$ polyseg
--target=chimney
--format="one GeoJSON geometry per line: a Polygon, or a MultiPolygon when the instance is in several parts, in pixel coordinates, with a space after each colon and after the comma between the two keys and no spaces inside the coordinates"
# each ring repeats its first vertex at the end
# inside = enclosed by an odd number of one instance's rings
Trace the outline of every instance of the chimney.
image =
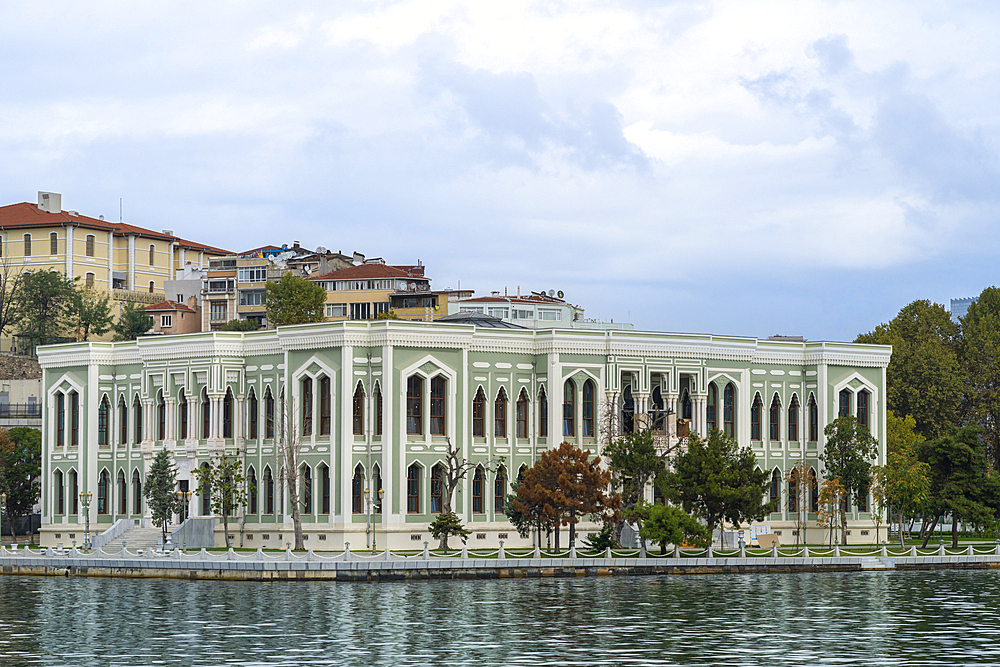
{"type": "Polygon", "coordinates": [[[300,241],[296,240],[294,241],[293,242],[293,248],[295,249],[299,249],[300,247],[300,241]]]}
{"type": "Polygon", "coordinates": [[[187,305],[193,310],[197,310],[198,307],[197,298],[196,296],[190,296],[187,300],[187,305]]]}
{"type": "Polygon", "coordinates": [[[162,230],[162,233],[168,236],[173,236],[174,234],[173,230],[162,230]]]}
{"type": "Polygon", "coordinates": [[[52,213],[58,213],[62,211],[61,206],[61,194],[48,192],[38,191],[38,207],[40,210],[52,213]]]}

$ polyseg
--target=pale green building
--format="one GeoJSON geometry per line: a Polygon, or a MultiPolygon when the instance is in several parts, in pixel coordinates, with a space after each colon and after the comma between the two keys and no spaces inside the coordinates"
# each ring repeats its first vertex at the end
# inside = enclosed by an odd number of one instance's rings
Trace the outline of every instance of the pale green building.
{"type": "MultiPolygon", "coordinates": [[[[77,494],[91,492],[90,522],[100,532],[121,519],[144,521],[148,514],[140,489],[152,455],[162,447],[170,451],[179,470],[179,491],[192,491],[188,516],[210,515],[191,472],[220,450],[240,458],[254,485],[246,511],[230,519],[230,533],[246,547],[283,547],[291,538],[290,504],[282,492],[281,433],[298,443],[301,511],[308,548],[360,548],[373,538],[378,547],[413,548],[430,539],[427,527],[441,502],[435,467],[443,464],[449,440],[465,458],[485,465],[463,480],[454,500],[455,510],[473,530],[470,547],[525,544],[503,515],[503,499],[520,468],[532,465],[542,451],[566,440],[598,453],[611,436],[644,423],[653,429],[660,444],[668,447],[691,430],[722,429],[753,449],[763,470],[773,471],[772,491],[783,507],[764,522],[786,542],[795,542],[796,516],[806,524],[809,541],[822,541],[813,506],[790,508],[786,471],[803,458],[822,481],[823,428],[839,414],[853,414],[866,423],[881,444],[877,464],[885,461],[885,371],[892,350],[886,346],[627,331],[534,330],[470,324],[379,321],[320,323],[249,333],[221,332],[152,337],[126,343],[78,343],[41,348],[38,355],[44,371],[42,544],[82,542],[84,518],[77,494]],[[502,456],[503,464],[495,475],[487,466],[502,456]]],[[[875,540],[868,499],[850,505],[850,543],[875,540]]],[[[215,542],[225,542],[219,520],[215,542]]]]}

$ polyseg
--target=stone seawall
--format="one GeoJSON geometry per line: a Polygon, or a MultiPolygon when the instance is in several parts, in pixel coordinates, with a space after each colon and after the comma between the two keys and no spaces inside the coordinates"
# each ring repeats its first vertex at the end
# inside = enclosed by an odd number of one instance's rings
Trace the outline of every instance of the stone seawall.
{"type": "Polygon", "coordinates": [[[294,560],[262,560],[237,556],[235,560],[205,560],[198,558],[174,557],[141,558],[35,557],[30,555],[0,557],[0,573],[8,575],[176,578],[194,580],[269,581],[295,580],[378,581],[449,579],[488,579],[530,577],[559,577],[720,574],[952,569],[1000,569],[1000,555],[899,557],[876,559],[859,557],[809,558],[689,558],[667,559],[644,558],[602,559],[461,559],[453,558],[319,562],[293,556],[294,560]]]}

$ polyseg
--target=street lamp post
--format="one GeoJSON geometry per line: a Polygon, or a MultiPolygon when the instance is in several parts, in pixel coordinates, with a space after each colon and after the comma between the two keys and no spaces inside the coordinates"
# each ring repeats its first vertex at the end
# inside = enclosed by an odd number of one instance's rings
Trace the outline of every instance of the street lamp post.
{"type": "MultiPolygon", "coordinates": [[[[2,535],[2,529],[3,517],[7,510],[7,505],[6,501],[7,495],[6,492],[0,493],[0,535],[2,535]]],[[[12,542],[13,540],[13,527],[11,521],[12,531],[12,542]]]]}
{"type": "Polygon", "coordinates": [[[364,497],[366,509],[366,549],[373,549],[371,535],[371,514],[372,504],[370,498],[370,490],[367,486],[364,490],[364,497]]]}
{"type": "Polygon", "coordinates": [[[91,543],[89,531],[90,520],[89,515],[89,509],[91,505],[93,493],[91,492],[80,492],[79,495],[80,501],[85,517],[85,536],[83,548],[89,551],[91,543]]]}

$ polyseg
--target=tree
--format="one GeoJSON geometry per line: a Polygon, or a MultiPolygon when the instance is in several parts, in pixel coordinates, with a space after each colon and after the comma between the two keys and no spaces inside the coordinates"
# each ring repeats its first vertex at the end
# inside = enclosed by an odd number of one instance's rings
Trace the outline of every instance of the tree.
{"type": "MultiPolygon", "coordinates": [[[[623,515],[643,503],[646,485],[665,469],[664,458],[657,451],[653,436],[649,430],[641,429],[627,434],[615,440],[604,449],[604,456],[612,473],[612,489],[620,493],[623,515]]],[[[614,537],[617,543],[620,539],[621,530],[625,520],[623,517],[615,526],[614,537]]]]}
{"type": "Polygon", "coordinates": [[[230,548],[230,538],[228,528],[228,518],[246,505],[247,499],[246,478],[241,464],[238,458],[226,456],[224,451],[212,458],[207,467],[194,468],[199,481],[200,492],[209,497],[212,511],[223,518],[226,547],[230,548]]]}
{"type": "MultiPolygon", "coordinates": [[[[823,452],[820,456],[826,467],[826,477],[839,479],[848,499],[867,499],[871,475],[872,461],[877,455],[879,442],[872,436],[868,427],[859,423],[857,419],[851,416],[844,416],[836,419],[825,427],[826,444],[823,452]]],[[[846,512],[842,517],[842,537],[846,541],[846,512]]]]}
{"type": "Polygon", "coordinates": [[[265,297],[267,320],[270,326],[278,326],[319,322],[324,321],[326,292],[320,284],[286,272],[278,282],[268,282],[265,286],[265,297]]]}
{"type": "Polygon", "coordinates": [[[679,545],[692,542],[695,546],[704,547],[710,545],[712,533],[709,528],[699,522],[696,518],[679,507],[671,505],[651,504],[642,503],[629,513],[632,517],[641,519],[640,538],[660,544],[660,553],[665,555],[667,543],[679,545]]]}
{"type": "Polygon", "coordinates": [[[959,328],[943,305],[919,299],[907,305],[887,324],[880,324],[874,331],[858,336],[855,342],[893,345],[891,360],[887,369],[887,408],[900,415],[912,415],[916,422],[917,432],[928,438],[937,436],[959,421],[959,408],[964,389],[963,371],[959,357],[959,328]]]}
{"type": "Polygon", "coordinates": [[[570,526],[570,544],[575,544],[575,526],[582,516],[590,514],[604,514],[618,506],[618,495],[609,496],[604,493],[610,482],[611,472],[600,467],[601,457],[590,458],[589,453],[567,442],[562,442],[558,448],[546,450],[530,469],[526,470],[522,483],[517,486],[517,496],[513,501],[513,509],[522,515],[537,517],[539,528],[544,524],[555,527],[556,548],[559,549],[559,525],[570,526]]]}
{"type": "Polygon", "coordinates": [[[294,550],[304,550],[304,545],[300,509],[304,502],[299,495],[299,463],[303,445],[299,440],[296,427],[295,412],[287,407],[284,389],[275,403],[277,413],[275,417],[275,445],[282,464],[281,476],[289,501],[293,526],[294,550]]]}
{"type": "Polygon", "coordinates": [[[871,514],[872,520],[876,527],[876,544],[878,543],[880,535],[880,526],[885,516],[890,510],[888,495],[886,489],[886,479],[884,466],[873,466],[871,473],[871,478],[870,491],[875,512],[871,514]]]}
{"type": "Polygon", "coordinates": [[[970,306],[965,316],[961,319],[962,335],[961,355],[967,380],[966,387],[966,408],[969,416],[983,428],[983,437],[987,446],[987,455],[993,469],[1000,469],[1000,289],[988,286],[970,306]]]}
{"type": "Polygon", "coordinates": [[[770,480],[768,474],[758,469],[755,456],[749,447],[740,448],[736,441],[717,430],[713,430],[706,439],[693,433],[689,438],[686,449],[675,454],[671,461],[671,469],[659,478],[660,488],[668,499],[680,505],[686,511],[706,521],[710,536],[720,522],[726,521],[738,527],[742,523],[761,519],[768,513],[777,509],[774,503],[764,503],[764,494],[770,480]]]}
{"type": "Polygon", "coordinates": [[[19,320],[17,309],[24,275],[21,266],[15,268],[10,265],[10,257],[8,249],[3,247],[3,240],[0,238],[0,337],[4,336],[9,329],[19,320]]]}
{"type": "Polygon", "coordinates": [[[244,332],[256,331],[261,328],[260,324],[257,320],[249,319],[234,319],[229,321],[220,328],[221,331],[244,332]]]}
{"type": "Polygon", "coordinates": [[[846,492],[839,479],[835,478],[827,478],[820,486],[818,497],[818,503],[817,522],[819,526],[830,529],[829,543],[832,548],[835,528],[843,523],[846,515],[843,508],[846,500],[846,492]]]}
{"type": "Polygon", "coordinates": [[[524,492],[519,491],[524,481],[514,481],[511,486],[511,492],[506,497],[504,507],[504,514],[522,538],[527,538],[531,530],[535,529],[540,540],[542,527],[550,529],[554,518],[545,513],[544,496],[536,495],[546,491],[536,485],[527,488],[524,492]]]}
{"type": "Polygon", "coordinates": [[[172,462],[168,451],[162,448],[154,457],[147,473],[143,492],[150,510],[153,525],[161,528],[163,543],[166,543],[168,526],[173,516],[181,512],[181,502],[175,493],[177,471],[172,462]]]}
{"type": "Polygon", "coordinates": [[[464,528],[460,518],[452,511],[439,513],[429,526],[429,530],[433,538],[438,539],[440,543],[439,549],[448,551],[448,540],[450,536],[460,537],[465,544],[469,535],[471,535],[472,531],[464,528]]]}
{"type": "Polygon", "coordinates": [[[74,282],[57,271],[40,271],[24,272],[21,288],[17,295],[16,306],[18,320],[17,333],[29,346],[32,354],[37,346],[55,342],[63,335],[67,327],[68,318],[72,312],[75,289],[74,282]]]}
{"type": "Polygon", "coordinates": [[[952,547],[958,547],[958,521],[963,521],[984,524],[993,523],[994,513],[984,497],[983,489],[992,489],[992,485],[987,484],[985,447],[980,437],[983,429],[976,425],[968,425],[961,428],[953,427],[942,437],[921,443],[918,456],[929,465],[930,483],[925,507],[934,517],[932,527],[925,536],[924,547],[939,518],[949,513],[952,520],[952,547]]]}
{"type": "Polygon", "coordinates": [[[21,518],[30,514],[39,496],[40,490],[41,460],[41,434],[40,430],[24,427],[16,427],[8,431],[0,429],[0,492],[6,494],[4,509],[13,535],[16,542],[15,522],[21,518]]]}
{"type": "MultiPolygon", "coordinates": [[[[452,513],[452,501],[454,492],[458,485],[467,475],[470,470],[476,468],[479,464],[471,462],[460,456],[450,438],[446,438],[447,450],[445,461],[447,468],[443,470],[443,474],[440,480],[442,488],[442,514],[452,513]]],[[[504,456],[496,459],[491,459],[486,463],[485,468],[488,472],[495,474],[499,466],[504,460],[504,456]]],[[[440,540],[439,549],[447,549],[447,535],[440,540]]]]}
{"type": "Polygon", "coordinates": [[[895,512],[899,529],[900,546],[904,545],[902,527],[905,516],[914,514],[927,497],[929,485],[928,464],[918,459],[918,450],[924,438],[915,432],[915,420],[910,415],[899,419],[892,411],[888,411],[886,424],[887,436],[887,463],[878,470],[880,483],[883,488],[886,508],[890,513],[895,512]]]}
{"type": "Polygon", "coordinates": [[[121,308],[118,321],[112,327],[115,333],[114,340],[119,341],[134,340],[148,332],[153,326],[153,318],[146,313],[144,305],[128,301],[121,308]]]}
{"type": "Polygon", "coordinates": [[[90,335],[101,336],[107,333],[112,327],[112,318],[108,293],[99,294],[93,287],[75,285],[71,315],[71,321],[75,331],[75,337],[77,341],[84,341],[89,340],[90,335]]]}
{"type": "Polygon", "coordinates": [[[583,539],[585,546],[589,549],[596,551],[602,551],[615,546],[619,543],[614,534],[616,527],[609,522],[605,522],[599,532],[589,535],[583,539]]]}
{"type": "Polygon", "coordinates": [[[805,518],[807,503],[812,482],[810,467],[805,460],[800,458],[790,470],[785,474],[785,480],[788,484],[790,491],[787,498],[787,508],[790,513],[794,513],[796,518],[796,545],[798,545],[800,538],[805,536],[805,518]]]}

